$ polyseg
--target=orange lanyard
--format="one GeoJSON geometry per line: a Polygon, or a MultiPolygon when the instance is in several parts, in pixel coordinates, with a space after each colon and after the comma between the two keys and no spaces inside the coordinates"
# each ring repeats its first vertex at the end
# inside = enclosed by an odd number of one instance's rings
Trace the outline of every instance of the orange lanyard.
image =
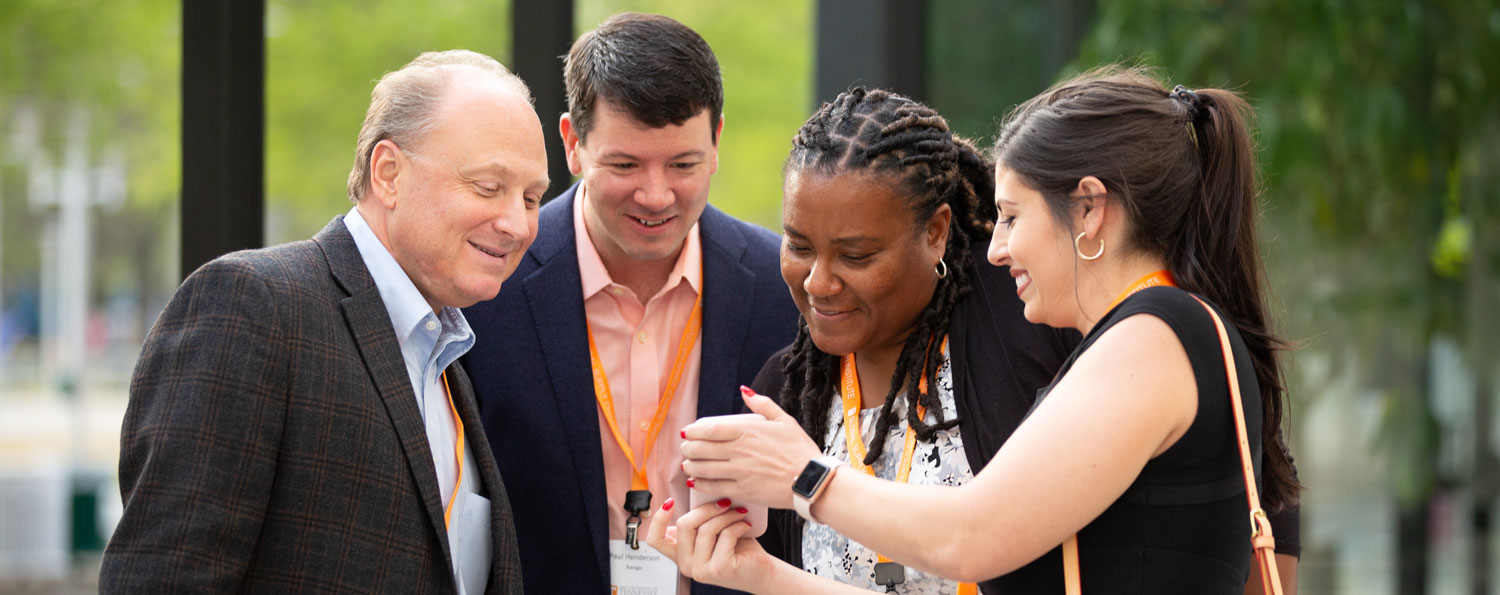
{"type": "Polygon", "coordinates": [[[445,394],[448,398],[456,429],[455,453],[457,470],[457,477],[448,503],[444,511],[445,528],[450,526],[452,508],[461,487],[463,476],[464,444],[464,426],[455,407],[446,377],[446,370],[441,375],[445,394]]]}
{"type": "Polygon", "coordinates": [[[1116,306],[1127,298],[1135,293],[1148,288],[1156,286],[1163,286],[1176,287],[1175,279],[1169,271],[1165,270],[1160,270],[1148,274],[1137,280],[1132,286],[1115,298],[1106,311],[1113,310],[1116,306]]]}
{"type": "MultiPolygon", "coordinates": [[[[860,425],[859,412],[861,408],[862,399],[854,353],[843,356],[841,363],[842,387],[841,393],[844,419],[844,433],[851,466],[871,476],[875,476],[873,468],[864,463],[867,451],[860,433],[860,425]]],[[[916,445],[916,433],[908,427],[906,431],[902,456],[898,468],[896,482],[907,483],[916,445]]],[[[924,365],[918,387],[920,393],[926,395],[928,388],[926,374],[928,362],[924,360],[924,365]]],[[[925,418],[926,408],[918,404],[917,413],[919,419],[925,418]]],[[[879,555],[879,561],[883,563],[891,561],[883,555],[879,555]]],[[[941,349],[946,352],[948,341],[946,335],[941,349]]]]}
{"type": "MultiPolygon", "coordinates": [[[[875,475],[873,468],[863,463],[867,450],[859,432],[860,424],[859,416],[862,400],[854,354],[843,356],[841,363],[842,388],[841,395],[843,407],[845,438],[851,466],[871,476],[875,475]]],[[[907,483],[916,445],[916,434],[908,426],[905,436],[902,456],[898,468],[897,483],[907,483]]],[[[978,595],[976,583],[958,583],[958,595],[978,595]]],[[[926,373],[928,363],[925,359],[918,387],[920,393],[925,395],[928,389],[926,373]]],[[[891,559],[877,553],[877,561],[881,564],[891,563],[891,559]]],[[[925,407],[918,405],[918,419],[925,418],[925,407]]],[[[948,336],[944,337],[941,350],[946,352],[948,348],[948,336]]]]}
{"type": "Polygon", "coordinates": [[[588,336],[595,392],[598,403],[615,440],[622,450],[632,467],[631,490],[650,490],[645,463],[664,424],[671,404],[693,346],[701,332],[702,304],[701,291],[696,300],[680,340],[676,358],[651,423],[647,432],[645,450],[638,463],[633,451],[618,429],[612,395],[591,329],[588,329],[588,336]]]}
{"type": "MultiPolygon", "coordinates": [[[[874,469],[864,463],[867,451],[861,435],[859,414],[862,404],[862,395],[857,373],[857,368],[854,353],[843,356],[841,363],[842,387],[841,393],[843,408],[845,438],[851,466],[869,475],[874,476],[874,469]]],[[[915,448],[916,435],[908,429],[906,433],[902,456],[898,468],[897,483],[907,483],[915,448]]],[[[924,361],[924,368],[918,386],[920,394],[927,394],[926,368],[928,363],[924,361]]],[[[925,418],[925,407],[918,405],[917,414],[919,419],[925,418]]],[[[945,337],[943,349],[947,348],[947,338],[945,337]]]]}

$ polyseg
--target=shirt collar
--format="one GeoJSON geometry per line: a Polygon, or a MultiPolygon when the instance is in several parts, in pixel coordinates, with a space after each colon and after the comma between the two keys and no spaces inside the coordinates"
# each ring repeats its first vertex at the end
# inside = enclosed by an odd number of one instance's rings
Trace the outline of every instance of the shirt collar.
{"type": "Polygon", "coordinates": [[[472,344],[474,336],[460,310],[446,306],[436,315],[429,304],[385,246],[378,239],[356,206],[344,217],[344,222],[355,242],[385,305],[399,343],[405,352],[409,342],[417,341],[424,347],[421,351],[429,353],[437,345],[438,336],[421,332],[426,321],[435,320],[441,325],[441,335],[445,343],[451,341],[472,344]]]}
{"type": "MultiPolygon", "coordinates": [[[[580,185],[573,206],[573,218],[583,295],[585,300],[615,284],[590,237],[584,221],[583,206],[587,186],[580,185]]],[[[703,261],[699,222],[695,222],[686,237],[684,247],[663,287],[662,293],[685,283],[695,293],[702,293],[702,267],[703,261]]],[[[636,296],[647,302],[655,296],[636,296]]]]}

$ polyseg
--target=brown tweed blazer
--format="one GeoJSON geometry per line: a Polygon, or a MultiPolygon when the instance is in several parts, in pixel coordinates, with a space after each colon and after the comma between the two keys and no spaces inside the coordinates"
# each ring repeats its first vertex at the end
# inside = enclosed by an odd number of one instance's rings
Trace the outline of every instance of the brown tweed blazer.
{"type": "MultiPolygon", "coordinates": [[[[451,593],[456,591],[436,476],[421,416],[386,308],[340,216],[311,240],[221,256],[192,274],[177,291],[151,330],[136,365],[122,430],[119,475],[125,511],[104,554],[100,592],[240,592],[451,593]]],[[[493,558],[488,593],[520,593],[522,584],[510,507],[465,373],[456,363],[447,370],[453,396],[480,471],[483,492],[492,502],[493,558]]]]}

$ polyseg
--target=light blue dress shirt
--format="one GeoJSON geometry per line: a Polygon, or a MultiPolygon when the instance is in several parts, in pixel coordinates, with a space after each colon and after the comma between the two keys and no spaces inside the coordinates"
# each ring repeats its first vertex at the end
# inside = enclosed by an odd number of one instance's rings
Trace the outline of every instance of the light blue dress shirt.
{"type": "Polygon", "coordinates": [[[355,207],[344,217],[344,224],[353,237],[389,314],[424,423],[444,507],[453,502],[446,534],[453,556],[453,567],[460,594],[484,592],[490,570],[491,546],[489,500],[479,495],[480,481],[469,438],[465,435],[463,471],[457,499],[452,497],[458,472],[455,448],[457,429],[442,375],[444,370],[473,346],[475,337],[460,310],[449,306],[436,313],[355,207]]]}

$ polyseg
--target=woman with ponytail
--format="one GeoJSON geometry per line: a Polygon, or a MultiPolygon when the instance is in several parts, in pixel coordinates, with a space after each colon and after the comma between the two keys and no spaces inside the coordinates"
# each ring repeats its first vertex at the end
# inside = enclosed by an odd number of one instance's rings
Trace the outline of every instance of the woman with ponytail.
{"type": "MultiPolygon", "coordinates": [[[[1253,468],[1265,511],[1294,510],[1299,485],[1280,436],[1284,386],[1276,355],[1282,345],[1269,328],[1263,302],[1264,282],[1255,236],[1255,173],[1245,102],[1230,91],[1169,89],[1142,71],[1109,69],[1070,79],[1017,108],[1003,126],[997,144],[994,195],[999,221],[987,256],[1011,277],[1028,321],[1081,332],[1082,340],[993,459],[961,486],[901,485],[842,468],[818,474],[816,444],[797,442],[784,430],[795,422],[765,397],[747,396],[747,405],[767,421],[700,421],[685,429],[684,469],[700,486],[744,502],[783,508],[798,505],[820,523],[906,566],[953,579],[979,581],[991,593],[1077,593],[1076,576],[1087,593],[1241,593],[1250,574],[1252,525],[1226,366],[1214,317],[1224,321],[1253,468]]],[[[652,544],[676,548],[684,571],[712,577],[776,572],[738,538],[735,515],[700,509],[680,519],[674,541],[665,537],[665,522],[652,524],[652,544]]]]}

